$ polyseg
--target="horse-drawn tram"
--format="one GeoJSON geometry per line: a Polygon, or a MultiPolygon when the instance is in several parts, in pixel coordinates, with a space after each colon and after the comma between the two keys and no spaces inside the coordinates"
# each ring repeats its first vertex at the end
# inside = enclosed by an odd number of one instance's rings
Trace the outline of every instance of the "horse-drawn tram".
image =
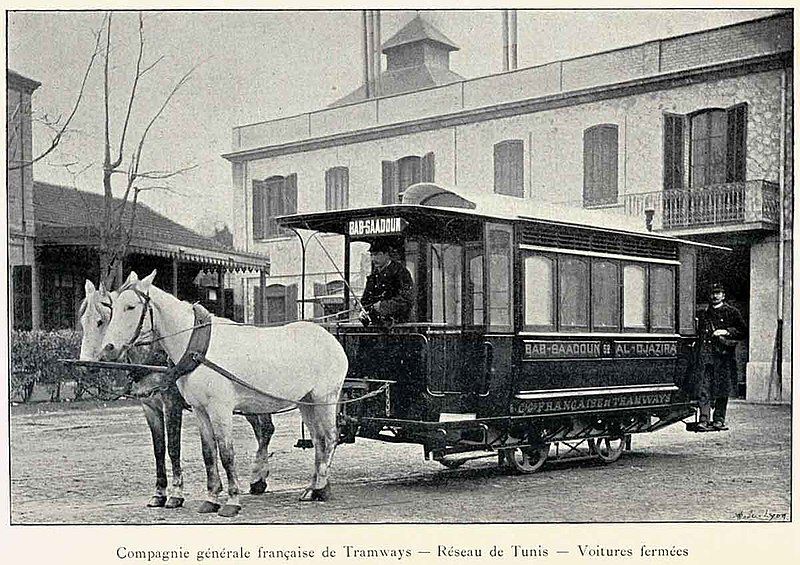
{"type": "Polygon", "coordinates": [[[695,341],[695,269],[698,244],[656,234],[590,226],[546,217],[542,212],[527,213],[524,203],[509,197],[471,197],[428,183],[410,186],[399,204],[280,217],[279,224],[290,229],[343,235],[344,279],[343,311],[361,308],[352,280],[358,276],[357,252],[375,241],[391,242],[397,260],[406,267],[413,280],[413,301],[408,322],[366,326],[356,320],[332,322],[327,326],[345,348],[350,363],[342,398],[370,397],[343,405],[340,414],[344,442],[358,437],[423,445],[425,456],[454,467],[473,457],[492,455],[521,474],[537,471],[547,459],[580,452],[610,462],[618,459],[634,434],[654,431],[694,415],[694,402],[681,386],[690,364],[695,341]]]}

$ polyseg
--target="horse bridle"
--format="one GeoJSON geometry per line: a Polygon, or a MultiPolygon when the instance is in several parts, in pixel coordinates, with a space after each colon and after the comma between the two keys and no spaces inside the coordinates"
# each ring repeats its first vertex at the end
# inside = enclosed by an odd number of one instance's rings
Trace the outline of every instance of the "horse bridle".
{"type": "MultiPolygon", "coordinates": [[[[150,298],[149,294],[144,293],[135,288],[129,288],[136,294],[143,306],[142,311],[135,331],[129,342],[124,347],[128,349],[137,345],[148,345],[145,342],[137,343],[140,337],[145,319],[149,312],[151,332],[154,331],[153,311],[150,302],[150,298]]],[[[112,310],[112,317],[113,315],[113,308],[112,310]]]]}

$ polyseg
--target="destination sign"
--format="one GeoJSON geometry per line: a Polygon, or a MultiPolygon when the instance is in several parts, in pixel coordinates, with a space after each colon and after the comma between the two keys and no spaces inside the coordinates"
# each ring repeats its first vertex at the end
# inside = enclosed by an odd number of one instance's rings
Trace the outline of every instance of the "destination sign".
{"type": "Polygon", "coordinates": [[[643,406],[650,406],[668,404],[673,400],[670,392],[652,392],[650,393],[641,393],[573,398],[531,399],[517,399],[512,401],[511,410],[512,415],[558,413],[565,412],[602,409],[613,409],[643,406]]]}
{"type": "Polygon", "coordinates": [[[398,217],[388,217],[386,218],[373,218],[354,220],[348,221],[348,235],[353,236],[384,235],[399,234],[408,226],[408,221],[398,217]]]}
{"type": "Polygon", "coordinates": [[[662,357],[675,357],[677,354],[677,342],[673,341],[667,342],[629,341],[623,342],[614,342],[614,349],[615,357],[621,358],[662,357]]]}
{"type": "Polygon", "coordinates": [[[603,357],[601,344],[600,340],[594,341],[524,341],[524,359],[578,358],[598,358],[603,357]]]}
{"type": "Polygon", "coordinates": [[[656,341],[634,340],[617,341],[610,339],[597,340],[524,340],[523,360],[566,359],[661,358],[673,358],[677,356],[677,341],[656,341]]]}

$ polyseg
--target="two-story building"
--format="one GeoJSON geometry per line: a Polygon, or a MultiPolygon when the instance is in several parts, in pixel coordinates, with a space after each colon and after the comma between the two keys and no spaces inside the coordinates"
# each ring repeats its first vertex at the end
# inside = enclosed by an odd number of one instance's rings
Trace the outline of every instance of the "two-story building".
{"type": "Polygon", "coordinates": [[[31,106],[31,96],[41,83],[7,69],[7,204],[10,301],[9,308],[9,327],[17,329],[31,329],[38,316],[33,299],[38,285],[34,270],[35,260],[34,247],[35,231],[33,193],[31,106]]]}
{"type": "MultiPolygon", "coordinates": [[[[305,233],[302,246],[295,234],[281,231],[274,220],[276,215],[396,202],[407,185],[428,180],[453,187],[604,213],[614,210],[651,223],[653,230],[733,248],[728,254],[706,253],[698,259],[697,299],[704,304],[712,282],[722,280],[749,323],[749,340],[740,348],[743,389],[750,400],[788,402],[791,396],[792,150],[793,14],[783,14],[567,60],[466,80],[449,70],[449,53],[458,47],[419,16],[382,45],[387,67],[369,98],[364,87],[319,111],[233,128],[233,150],[224,156],[232,163],[234,198],[238,205],[233,235],[238,246],[271,256],[271,276],[248,279],[241,289],[248,321],[267,322],[319,314],[327,296],[341,292],[341,247],[326,237],[305,233]],[[306,254],[306,289],[299,282],[302,254],[306,254]]],[[[366,275],[370,263],[364,255],[350,258],[366,275]]]]}

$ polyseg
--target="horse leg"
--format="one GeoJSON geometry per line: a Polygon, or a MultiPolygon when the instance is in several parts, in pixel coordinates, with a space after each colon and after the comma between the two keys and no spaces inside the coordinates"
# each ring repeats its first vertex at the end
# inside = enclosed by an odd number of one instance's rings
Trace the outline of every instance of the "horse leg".
{"type": "Polygon", "coordinates": [[[220,411],[209,414],[221,461],[227,477],[228,485],[228,501],[219,509],[218,514],[224,517],[232,517],[237,515],[241,509],[239,497],[240,492],[235,464],[234,444],[232,434],[232,410],[220,411]]]}
{"type": "Polygon", "coordinates": [[[332,404],[338,400],[338,396],[332,396],[329,398],[315,399],[319,404],[315,406],[302,407],[303,418],[309,428],[313,438],[315,453],[315,469],[312,479],[311,487],[305,491],[301,497],[300,501],[327,501],[331,495],[328,475],[338,438],[338,432],[336,419],[337,413],[337,404],[332,404]]]}
{"type": "Polygon", "coordinates": [[[266,491],[269,472],[269,456],[268,449],[270,441],[275,429],[270,413],[261,415],[244,415],[252,427],[258,443],[258,447],[254,460],[250,483],[250,494],[260,495],[266,491]]]}
{"type": "Polygon", "coordinates": [[[216,442],[212,425],[209,416],[203,407],[193,406],[198,420],[201,437],[202,453],[207,476],[207,500],[203,502],[198,510],[199,513],[208,513],[217,512],[220,508],[218,501],[219,495],[222,490],[222,485],[217,465],[217,451],[216,442]]]}
{"type": "Polygon", "coordinates": [[[142,406],[152,440],[156,467],[156,491],[147,504],[148,507],[163,507],[167,501],[167,481],[165,463],[165,436],[163,411],[159,401],[150,398],[142,400],[142,406]]]}
{"type": "Polygon", "coordinates": [[[161,394],[164,407],[164,417],[167,434],[167,448],[172,468],[172,478],[171,493],[165,505],[166,508],[178,508],[184,505],[183,486],[183,480],[181,462],[181,438],[183,407],[183,400],[175,386],[161,394]]]}

